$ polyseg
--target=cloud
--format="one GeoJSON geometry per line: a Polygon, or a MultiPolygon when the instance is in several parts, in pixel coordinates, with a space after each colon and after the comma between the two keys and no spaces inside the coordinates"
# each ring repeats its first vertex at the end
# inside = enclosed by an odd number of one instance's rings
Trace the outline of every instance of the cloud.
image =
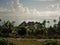
{"type": "MultiPolygon", "coordinates": [[[[10,12],[13,13],[14,16],[47,16],[52,15],[56,13],[57,14],[59,14],[60,11],[59,8],[60,5],[59,4],[49,5],[46,10],[41,11],[36,9],[36,8],[31,9],[27,7],[25,7],[22,3],[21,4],[19,0],[11,0],[9,4],[9,2],[7,2],[7,6],[8,4],[7,8],[0,8],[0,12],[8,12],[6,13],[10,12]]],[[[54,1],[52,0],[42,0],[44,1],[54,1]]],[[[41,0],[40,0],[40,1],[41,1],[41,0]]]]}
{"type": "Polygon", "coordinates": [[[60,4],[56,3],[58,4],[50,4],[50,5],[46,7],[46,9],[40,12],[41,14],[41,15],[45,16],[43,15],[48,16],[60,16],[60,12],[59,14],[60,10],[60,4]]]}
{"type": "MultiPolygon", "coordinates": [[[[28,6],[25,7],[21,2],[20,4],[19,0],[10,0],[12,1],[8,2],[7,3],[8,6],[6,8],[0,7],[0,18],[4,20],[6,20],[15,21],[16,23],[16,25],[18,25],[23,21],[40,21],[40,22],[46,19],[46,20],[50,20],[53,19],[51,20],[55,19],[59,20],[57,18],[57,16],[60,16],[60,9],[59,11],[60,7],[59,4],[50,4],[50,5],[46,7],[46,10],[42,10],[43,8],[40,10],[39,8],[39,10],[35,8],[35,7],[31,9],[31,8],[26,7],[28,6]]],[[[45,8],[45,7],[44,6],[44,8],[45,8]]]]}
{"type": "Polygon", "coordinates": [[[51,11],[42,11],[42,12],[37,10],[36,8],[30,9],[29,8],[24,6],[23,4],[19,3],[19,0],[18,1],[14,0],[15,1],[12,1],[10,5],[12,6],[10,6],[12,10],[13,11],[14,11],[17,16],[21,16],[19,15],[24,16],[49,16],[51,12],[52,13],[51,11]]]}
{"type": "Polygon", "coordinates": [[[53,4],[48,6],[48,7],[46,8],[47,9],[42,11],[37,9],[35,7],[31,9],[31,8],[26,7],[22,3],[21,4],[19,0],[11,0],[10,2],[7,2],[7,5],[8,5],[7,8],[4,8],[2,7],[2,8],[0,8],[0,12],[2,12],[2,14],[0,13],[0,16],[4,17],[5,19],[7,19],[7,16],[10,21],[11,19],[16,20],[17,22],[24,21],[24,20],[34,20],[35,21],[35,20],[38,20],[39,21],[42,17],[43,16],[43,19],[45,19],[45,18],[50,18],[49,16],[57,16],[57,15],[60,16],[60,10],[57,9],[60,9],[59,7],[59,4],[53,4]],[[4,13],[5,11],[6,13],[4,13]],[[4,15],[6,15],[4,16],[4,15]],[[9,12],[9,13],[8,13],[9,12]],[[3,16],[2,15],[3,15],[3,16]],[[11,17],[11,18],[10,18],[11,17]],[[13,18],[14,17],[14,18],[13,18]]]}
{"type": "Polygon", "coordinates": [[[41,15],[44,16],[60,16],[60,12],[59,14],[60,11],[45,11],[41,12],[41,15]]]}
{"type": "Polygon", "coordinates": [[[56,1],[54,0],[31,0],[34,1],[56,1]]]}
{"type": "Polygon", "coordinates": [[[0,12],[7,12],[5,11],[9,12],[11,11],[6,8],[0,7],[0,12]]]}
{"type": "Polygon", "coordinates": [[[24,5],[19,2],[19,0],[12,0],[9,4],[7,1],[8,6],[9,5],[7,9],[11,11],[13,13],[18,16],[34,16],[32,15],[37,16],[35,15],[40,15],[40,13],[37,9],[33,8],[34,9],[29,9],[29,8],[24,6],[24,5]]]}
{"type": "Polygon", "coordinates": [[[47,8],[48,10],[55,11],[60,11],[60,4],[58,3],[56,4],[50,4],[47,8]]]}

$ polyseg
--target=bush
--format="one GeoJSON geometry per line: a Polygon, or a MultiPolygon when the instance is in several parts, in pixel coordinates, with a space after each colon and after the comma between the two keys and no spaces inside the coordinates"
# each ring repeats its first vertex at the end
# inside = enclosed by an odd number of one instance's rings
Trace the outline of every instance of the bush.
{"type": "Polygon", "coordinates": [[[4,40],[0,40],[0,45],[15,45],[12,43],[8,43],[8,42],[4,40]]]}
{"type": "Polygon", "coordinates": [[[4,41],[0,41],[0,45],[9,45],[4,41]]]}
{"type": "Polygon", "coordinates": [[[51,40],[50,41],[46,41],[45,40],[44,45],[57,45],[57,41],[53,41],[51,40]]]}

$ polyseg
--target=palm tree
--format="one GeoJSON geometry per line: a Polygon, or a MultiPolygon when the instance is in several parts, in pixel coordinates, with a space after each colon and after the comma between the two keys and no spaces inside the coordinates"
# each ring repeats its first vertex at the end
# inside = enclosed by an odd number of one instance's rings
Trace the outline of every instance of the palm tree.
{"type": "MultiPolygon", "coordinates": [[[[1,29],[1,24],[0,25],[0,31],[1,29]]],[[[1,18],[0,21],[1,22],[1,18]]]]}
{"type": "Polygon", "coordinates": [[[49,28],[50,21],[47,21],[48,25],[49,28]]]}
{"type": "MultiPolygon", "coordinates": [[[[1,24],[0,22],[0,27],[1,25],[1,24]]],[[[1,18],[0,21],[1,22],[1,18]]]]}
{"type": "Polygon", "coordinates": [[[56,19],[53,20],[54,24],[55,29],[56,27],[56,19]]]}
{"type": "Polygon", "coordinates": [[[56,19],[55,19],[53,21],[56,25],[56,19]]]}
{"type": "Polygon", "coordinates": [[[46,20],[44,20],[43,22],[44,28],[46,25],[46,20]]]}
{"type": "Polygon", "coordinates": [[[0,20],[1,22],[1,18],[0,20]]]}

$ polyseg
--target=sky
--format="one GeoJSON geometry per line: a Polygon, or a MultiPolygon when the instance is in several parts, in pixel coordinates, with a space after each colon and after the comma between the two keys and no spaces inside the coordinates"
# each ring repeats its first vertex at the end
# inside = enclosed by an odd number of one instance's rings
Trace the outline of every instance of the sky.
{"type": "MultiPolygon", "coordinates": [[[[60,0],[0,0],[0,17],[2,20],[6,20],[15,21],[16,22],[16,26],[17,25],[24,21],[36,21],[40,22],[44,20],[48,20],[53,21],[53,19],[56,19],[58,21],[59,18],[58,18],[60,15],[60,0]]],[[[52,22],[51,24],[53,24],[52,22]]]]}

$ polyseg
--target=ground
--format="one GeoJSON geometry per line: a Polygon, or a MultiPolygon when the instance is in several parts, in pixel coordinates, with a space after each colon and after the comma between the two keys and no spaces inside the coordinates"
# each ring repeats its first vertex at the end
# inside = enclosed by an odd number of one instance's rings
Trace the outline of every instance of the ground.
{"type": "MultiPolygon", "coordinates": [[[[52,39],[26,39],[14,38],[0,38],[0,40],[6,40],[6,41],[14,43],[16,45],[43,45],[43,42],[47,40],[54,40],[52,39]]],[[[57,40],[59,44],[60,42],[59,38],[58,40],[57,40]]]]}

